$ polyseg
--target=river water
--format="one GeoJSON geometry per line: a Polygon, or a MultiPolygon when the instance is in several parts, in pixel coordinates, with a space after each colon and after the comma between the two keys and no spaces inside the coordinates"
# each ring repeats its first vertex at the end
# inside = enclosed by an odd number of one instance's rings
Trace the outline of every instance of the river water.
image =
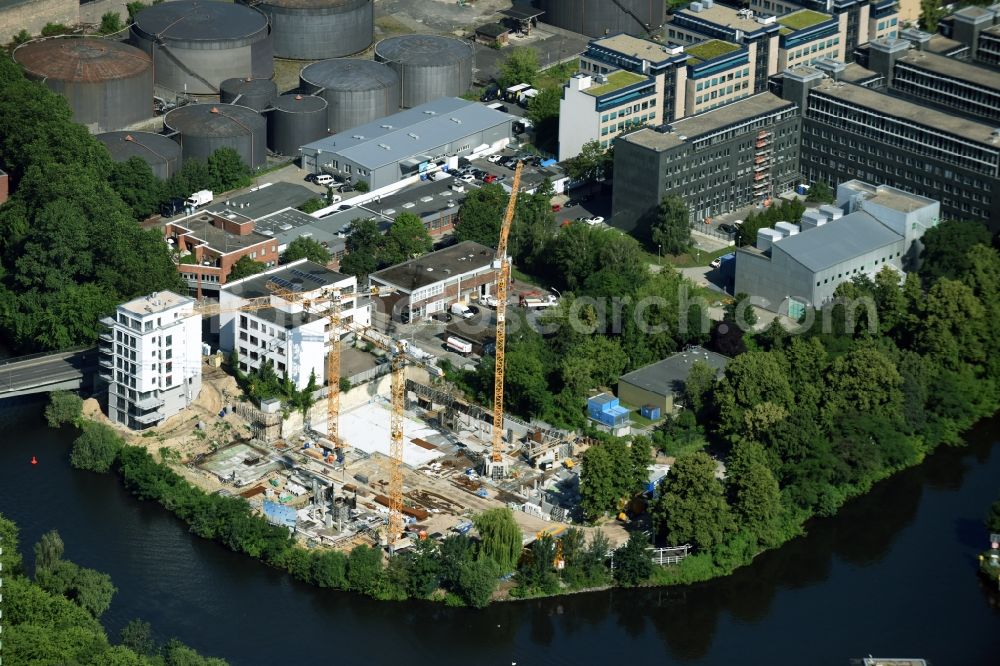
{"type": "Polygon", "coordinates": [[[263,664],[428,664],[497,665],[646,663],[651,664],[846,664],[849,658],[866,655],[926,657],[936,666],[1000,664],[1000,595],[975,574],[975,556],[984,546],[982,516],[1000,490],[1000,418],[985,422],[969,435],[969,448],[941,450],[921,466],[901,473],[845,507],[837,517],[812,523],[808,535],[760,558],[728,579],[686,588],[582,594],[557,599],[497,604],[485,610],[450,609],[424,602],[380,603],[349,594],[316,589],[196,537],[161,507],[132,499],[113,476],[79,472],[69,468],[67,451],[74,433],[48,429],[41,419],[41,402],[0,402],[0,511],[21,525],[22,549],[30,566],[30,546],[48,529],[60,530],[69,560],[110,573],[119,590],[104,620],[112,637],[134,616],[150,621],[161,640],[174,636],[207,654],[223,657],[235,666],[263,664]]]}

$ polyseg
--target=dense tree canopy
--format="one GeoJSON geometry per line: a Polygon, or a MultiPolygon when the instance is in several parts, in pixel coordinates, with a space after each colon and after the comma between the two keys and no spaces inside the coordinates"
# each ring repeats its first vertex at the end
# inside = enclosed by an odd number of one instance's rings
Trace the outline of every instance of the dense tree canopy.
{"type": "Polygon", "coordinates": [[[654,518],[667,544],[674,545],[690,544],[700,549],[709,549],[725,540],[736,527],[721,482],[715,477],[716,463],[704,452],[696,452],[678,458],[658,489],[659,496],[654,509],[654,518]]]}
{"type": "Polygon", "coordinates": [[[243,255],[232,267],[228,275],[227,280],[231,282],[255,275],[267,270],[267,264],[253,260],[249,255],[243,255]]]}
{"type": "Polygon", "coordinates": [[[331,256],[328,250],[320,243],[306,236],[301,236],[290,242],[281,257],[281,263],[287,263],[304,258],[316,263],[323,265],[329,263],[331,256]]]}
{"type": "Polygon", "coordinates": [[[532,85],[539,72],[539,65],[538,56],[534,49],[523,47],[512,48],[501,65],[498,83],[503,89],[522,83],[532,85]]]}
{"type": "Polygon", "coordinates": [[[688,251],[691,246],[691,231],[689,223],[690,213],[687,205],[680,197],[674,196],[664,197],[661,202],[651,229],[651,242],[665,253],[672,255],[679,255],[688,251]]]}

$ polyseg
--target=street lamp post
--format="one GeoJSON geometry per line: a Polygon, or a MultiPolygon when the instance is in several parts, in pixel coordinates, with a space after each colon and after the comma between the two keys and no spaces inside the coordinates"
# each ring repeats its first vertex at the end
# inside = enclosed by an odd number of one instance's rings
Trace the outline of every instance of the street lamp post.
{"type": "Polygon", "coordinates": [[[658,265],[662,265],[661,253],[661,249],[662,245],[658,243],[658,265]]]}

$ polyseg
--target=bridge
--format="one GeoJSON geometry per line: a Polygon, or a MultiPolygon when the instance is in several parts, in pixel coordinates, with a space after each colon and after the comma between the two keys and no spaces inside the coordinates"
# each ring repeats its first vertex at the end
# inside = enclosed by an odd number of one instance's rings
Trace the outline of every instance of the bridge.
{"type": "Polygon", "coordinates": [[[7,359],[0,361],[0,399],[61,390],[77,390],[90,385],[89,381],[98,369],[98,355],[96,347],[86,347],[54,352],[42,353],[7,359]]]}

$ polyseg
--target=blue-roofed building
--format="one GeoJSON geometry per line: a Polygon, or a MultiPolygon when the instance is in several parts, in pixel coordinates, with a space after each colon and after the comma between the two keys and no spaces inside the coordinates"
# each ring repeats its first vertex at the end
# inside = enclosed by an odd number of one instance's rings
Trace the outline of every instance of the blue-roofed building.
{"type": "Polygon", "coordinates": [[[296,509],[266,499],[263,503],[263,511],[266,519],[272,524],[288,528],[290,532],[295,530],[297,522],[296,509]]]}
{"type": "Polygon", "coordinates": [[[406,178],[418,176],[445,164],[452,158],[483,154],[505,147],[512,139],[514,117],[476,102],[444,97],[310,143],[300,148],[303,168],[313,174],[326,173],[349,182],[366,182],[372,190],[392,185],[406,178]]]}
{"type": "Polygon", "coordinates": [[[888,266],[901,274],[918,266],[919,240],[925,231],[939,223],[940,202],[887,186],[874,186],[858,181],[849,181],[838,185],[836,205],[807,210],[799,224],[780,222],[773,228],[759,229],[756,245],[740,248],[736,254],[734,293],[746,293],[753,297],[755,305],[796,318],[800,317],[808,307],[820,307],[832,301],[838,285],[863,274],[871,278],[888,266]]]}
{"type": "Polygon", "coordinates": [[[620,406],[618,398],[608,393],[602,393],[588,398],[588,417],[597,423],[599,428],[617,436],[628,434],[630,430],[629,410],[620,406]]]}

